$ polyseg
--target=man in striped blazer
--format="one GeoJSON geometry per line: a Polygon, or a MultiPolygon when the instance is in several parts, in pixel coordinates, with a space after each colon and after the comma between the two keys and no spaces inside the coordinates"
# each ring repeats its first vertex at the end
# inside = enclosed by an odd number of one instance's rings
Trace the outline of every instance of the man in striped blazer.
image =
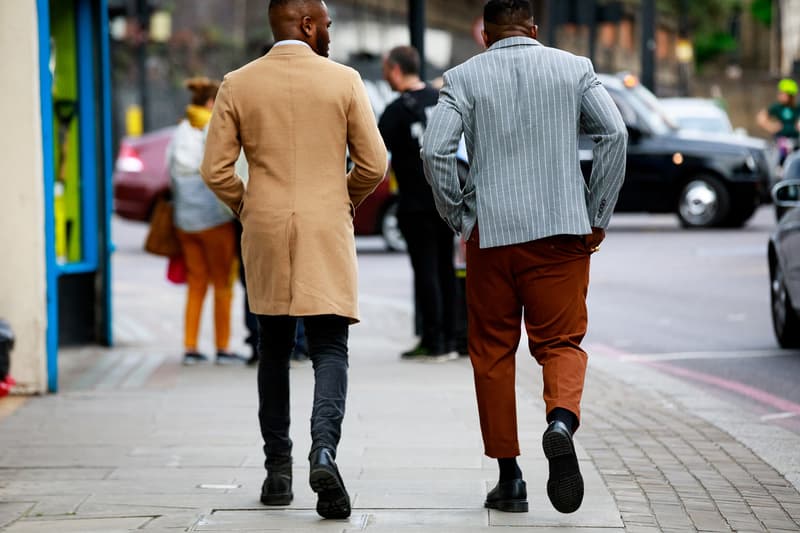
{"type": "Polygon", "coordinates": [[[484,37],[488,50],[446,73],[438,105],[430,118],[422,149],[426,176],[432,187],[440,215],[467,240],[467,288],[469,351],[473,366],[485,455],[498,459],[501,479],[486,498],[486,507],[512,512],[528,511],[526,486],[516,461],[519,451],[515,398],[515,356],[520,340],[520,322],[524,319],[531,352],[542,367],[548,427],[543,436],[543,448],[549,463],[548,496],[556,509],[567,514],[578,509],[583,499],[583,485],[572,437],[579,424],[587,357],[580,345],[587,329],[586,295],[588,290],[590,255],[600,247],[624,178],[627,132],[617,108],[596,77],[590,60],[540,45],[530,3],[526,0],[490,0],[484,8],[484,37]],[[595,141],[592,173],[588,183],[581,174],[578,153],[578,136],[582,131],[595,141]],[[466,141],[471,167],[465,185],[458,182],[456,153],[462,133],[466,141]]]}

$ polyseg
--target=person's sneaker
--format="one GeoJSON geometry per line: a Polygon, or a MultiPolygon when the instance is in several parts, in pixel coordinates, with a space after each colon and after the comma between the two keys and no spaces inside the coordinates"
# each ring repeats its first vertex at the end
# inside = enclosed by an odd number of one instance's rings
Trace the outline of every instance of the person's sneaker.
{"type": "Polygon", "coordinates": [[[183,365],[187,366],[191,366],[202,363],[206,362],[209,360],[207,356],[198,352],[192,352],[185,352],[183,360],[183,365]]]}
{"type": "Polygon", "coordinates": [[[244,357],[240,355],[230,352],[218,351],[216,355],[216,364],[221,365],[229,365],[246,364],[248,360],[244,357]]]}
{"type": "Polygon", "coordinates": [[[453,360],[458,358],[457,352],[451,351],[447,351],[440,349],[430,349],[420,344],[415,348],[401,354],[401,358],[405,360],[413,360],[427,362],[443,362],[453,360]]]}

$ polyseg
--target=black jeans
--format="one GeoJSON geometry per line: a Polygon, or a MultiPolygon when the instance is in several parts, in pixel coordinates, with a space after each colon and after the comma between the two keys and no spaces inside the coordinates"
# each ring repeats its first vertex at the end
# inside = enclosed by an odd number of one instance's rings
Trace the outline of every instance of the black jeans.
{"type": "Polygon", "coordinates": [[[455,285],[456,281],[453,263],[454,251],[454,234],[447,224],[434,212],[400,212],[398,216],[399,227],[405,239],[414,274],[414,284],[415,298],[421,318],[422,326],[421,345],[435,351],[451,349],[448,345],[454,341],[455,285]]]}
{"type": "MultiPolygon", "coordinates": [[[[289,364],[296,337],[297,318],[285,316],[259,316],[259,351],[260,357],[258,373],[259,408],[259,420],[264,443],[265,465],[268,470],[271,465],[281,464],[291,459],[292,442],[289,436],[290,417],[289,364]]],[[[341,426],[344,415],[347,386],[349,319],[336,316],[313,316],[304,318],[307,341],[315,378],[314,399],[311,420],[312,451],[320,447],[330,448],[335,454],[341,435],[341,426]]]]}

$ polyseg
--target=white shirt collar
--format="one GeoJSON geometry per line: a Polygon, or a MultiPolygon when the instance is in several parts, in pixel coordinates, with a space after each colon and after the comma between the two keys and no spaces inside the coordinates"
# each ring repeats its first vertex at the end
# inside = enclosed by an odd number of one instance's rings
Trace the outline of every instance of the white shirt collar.
{"type": "Polygon", "coordinates": [[[275,43],[274,43],[273,47],[283,46],[288,45],[303,45],[311,49],[310,45],[307,43],[303,41],[297,40],[283,40],[275,43]]]}

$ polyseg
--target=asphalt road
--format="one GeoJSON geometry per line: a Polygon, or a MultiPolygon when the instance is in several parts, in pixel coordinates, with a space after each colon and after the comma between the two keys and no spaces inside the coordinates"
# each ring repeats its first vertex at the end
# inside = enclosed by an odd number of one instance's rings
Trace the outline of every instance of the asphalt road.
{"type": "MultiPolygon", "coordinates": [[[[688,231],[680,228],[673,216],[616,215],[600,252],[594,256],[589,300],[590,326],[586,344],[592,356],[621,358],[634,364],[648,364],[664,372],[692,382],[730,401],[731,409],[742,408],[755,411],[765,420],[800,433],[800,352],[783,351],[778,348],[772,329],[769,302],[769,281],[766,252],[769,235],[775,225],[772,207],[764,207],[743,229],[728,230],[688,231]]],[[[380,240],[359,238],[362,297],[383,300],[388,308],[410,309],[411,278],[407,258],[402,255],[381,253],[380,240]]]]}

